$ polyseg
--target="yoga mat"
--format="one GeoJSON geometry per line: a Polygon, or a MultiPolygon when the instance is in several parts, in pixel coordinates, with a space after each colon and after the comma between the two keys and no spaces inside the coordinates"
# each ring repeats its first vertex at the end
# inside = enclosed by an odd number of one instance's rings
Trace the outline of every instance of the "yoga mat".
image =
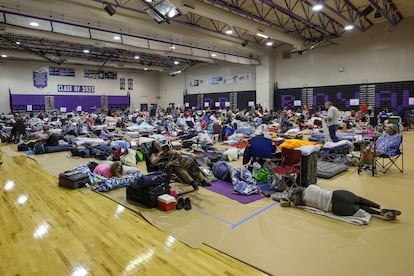
{"type": "Polygon", "coordinates": [[[233,187],[231,183],[229,182],[224,181],[220,180],[218,180],[211,183],[211,186],[209,186],[203,187],[213,192],[215,192],[229,198],[237,201],[243,204],[247,204],[258,200],[264,198],[264,196],[260,194],[244,195],[234,194],[233,191],[233,187]]]}

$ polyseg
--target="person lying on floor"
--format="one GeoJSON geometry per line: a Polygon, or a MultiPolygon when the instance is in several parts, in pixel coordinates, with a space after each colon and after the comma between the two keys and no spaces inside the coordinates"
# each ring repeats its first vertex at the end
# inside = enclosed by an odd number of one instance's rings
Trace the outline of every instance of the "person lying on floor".
{"type": "Polygon", "coordinates": [[[291,205],[296,206],[308,206],[327,212],[331,212],[336,215],[341,216],[352,216],[361,209],[374,216],[386,220],[395,220],[397,216],[402,213],[398,210],[385,207],[377,203],[357,195],[349,191],[343,190],[337,190],[331,191],[323,189],[316,185],[309,185],[307,188],[299,187],[294,188],[287,196],[282,196],[280,199],[280,205],[283,207],[287,207],[291,205]]]}
{"type": "Polygon", "coordinates": [[[49,130],[47,134],[48,135],[45,141],[45,146],[58,146],[59,144],[59,140],[61,139],[61,135],[54,133],[50,130],[49,130]]]}
{"type": "Polygon", "coordinates": [[[120,161],[116,161],[110,164],[106,163],[100,163],[102,164],[95,163],[89,166],[90,170],[94,173],[102,176],[106,178],[116,177],[119,178],[123,177],[125,175],[129,175],[139,171],[138,168],[123,165],[120,161]]]}
{"type": "Polygon", "coordinates": [[[154,141],[153,146],[159,153],[153,153],[150,158],[151,165],[158,165],[162,160],[166,160],[167,164],[166,165],[167,169],[171,168],[173,173],[175,173],[181,178],[184,183],[189,184],[196,190],[198,189],[198,185],[197,181],[203,186],[210,186],[211,184],[207,182],[205,177],[200,169],[197,165],[192,157],[188,156],[184,156],[180,153],[172,149],[169,144],[165,144],[161,145],[159,141],[154,141]]]}
{"type": "Polygon", "coordinates": [[[378,138],[375,145],[375,149],[377,153],[381,156],[381,155],[394,156],[399,154],[400,150],[400,145],[402,141],[400,134],[398,134],[398,126],[395,124],[386,124],[384,129],[384,133],[379,137],[378,138]]]}

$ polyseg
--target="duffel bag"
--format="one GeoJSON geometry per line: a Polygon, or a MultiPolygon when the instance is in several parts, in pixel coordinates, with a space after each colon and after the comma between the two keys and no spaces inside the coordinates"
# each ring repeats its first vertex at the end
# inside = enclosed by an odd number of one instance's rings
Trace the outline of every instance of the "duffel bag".
{"type": "Polygon", "coordinates": [[[137,202],[146,206],[150,208],[153,208],[157,206],[158,196],[165,194],[169,194],[170,188],[170,186],[166,183],[164,183],[153,187],[145,188],[135,188],[131,186],[127,186],[126,191],[126,199],[128,200],[137,202]]]}
{"type": "Polygon", "coordinates": [[[157,171],[146,175],[142,175],[136,179],[136,180],[133,184],[129,185],[134,188],[139,189],[157,186],[161,184],[162,184],[166,183],[167,175],[162,171],[157,171]]]}

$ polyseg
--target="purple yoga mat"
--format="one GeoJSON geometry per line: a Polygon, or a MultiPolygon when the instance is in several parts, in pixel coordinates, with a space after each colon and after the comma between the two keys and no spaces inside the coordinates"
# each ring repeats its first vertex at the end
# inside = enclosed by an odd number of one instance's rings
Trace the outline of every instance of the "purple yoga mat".
{"type": "Polygon", "coordinates": [[[209,190],[217,193],[244,204],[247,204],[263,198],[264,198],[264,196],[260,194],[244,195],[233,194],[233,187],[231,183],[229,182],[224,181],[220,180],[216,180],[218,181],[211,182],[211,186],[209,186],[203,187],[209,190]]]}

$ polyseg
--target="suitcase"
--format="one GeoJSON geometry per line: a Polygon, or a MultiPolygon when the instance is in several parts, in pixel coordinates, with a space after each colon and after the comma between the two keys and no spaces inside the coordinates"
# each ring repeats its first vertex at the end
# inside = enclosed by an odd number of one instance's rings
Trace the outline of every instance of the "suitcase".
{"type": "Polygon", "coordinates": [[[169,194],[170,190],[170,186],[166,183],[164,183],[153,187],[145,188],[134,188],[130,186],[127,186],[126,191],[126,199],[130,201],[134,201],[144,205],[150,208],[153,208],[157,206],[158,198],[158,196],[165,194],[169,194]]]}
{"type": "Polygon", "coordinates": [[[87,184],[89,179],[89,175],[88,172],[72,171],[66,171],[66,172],[59,174],[59,186],[60,186],[72,189],[76,189],[80,188],[85,187],[85,184],[87,184]]]}

